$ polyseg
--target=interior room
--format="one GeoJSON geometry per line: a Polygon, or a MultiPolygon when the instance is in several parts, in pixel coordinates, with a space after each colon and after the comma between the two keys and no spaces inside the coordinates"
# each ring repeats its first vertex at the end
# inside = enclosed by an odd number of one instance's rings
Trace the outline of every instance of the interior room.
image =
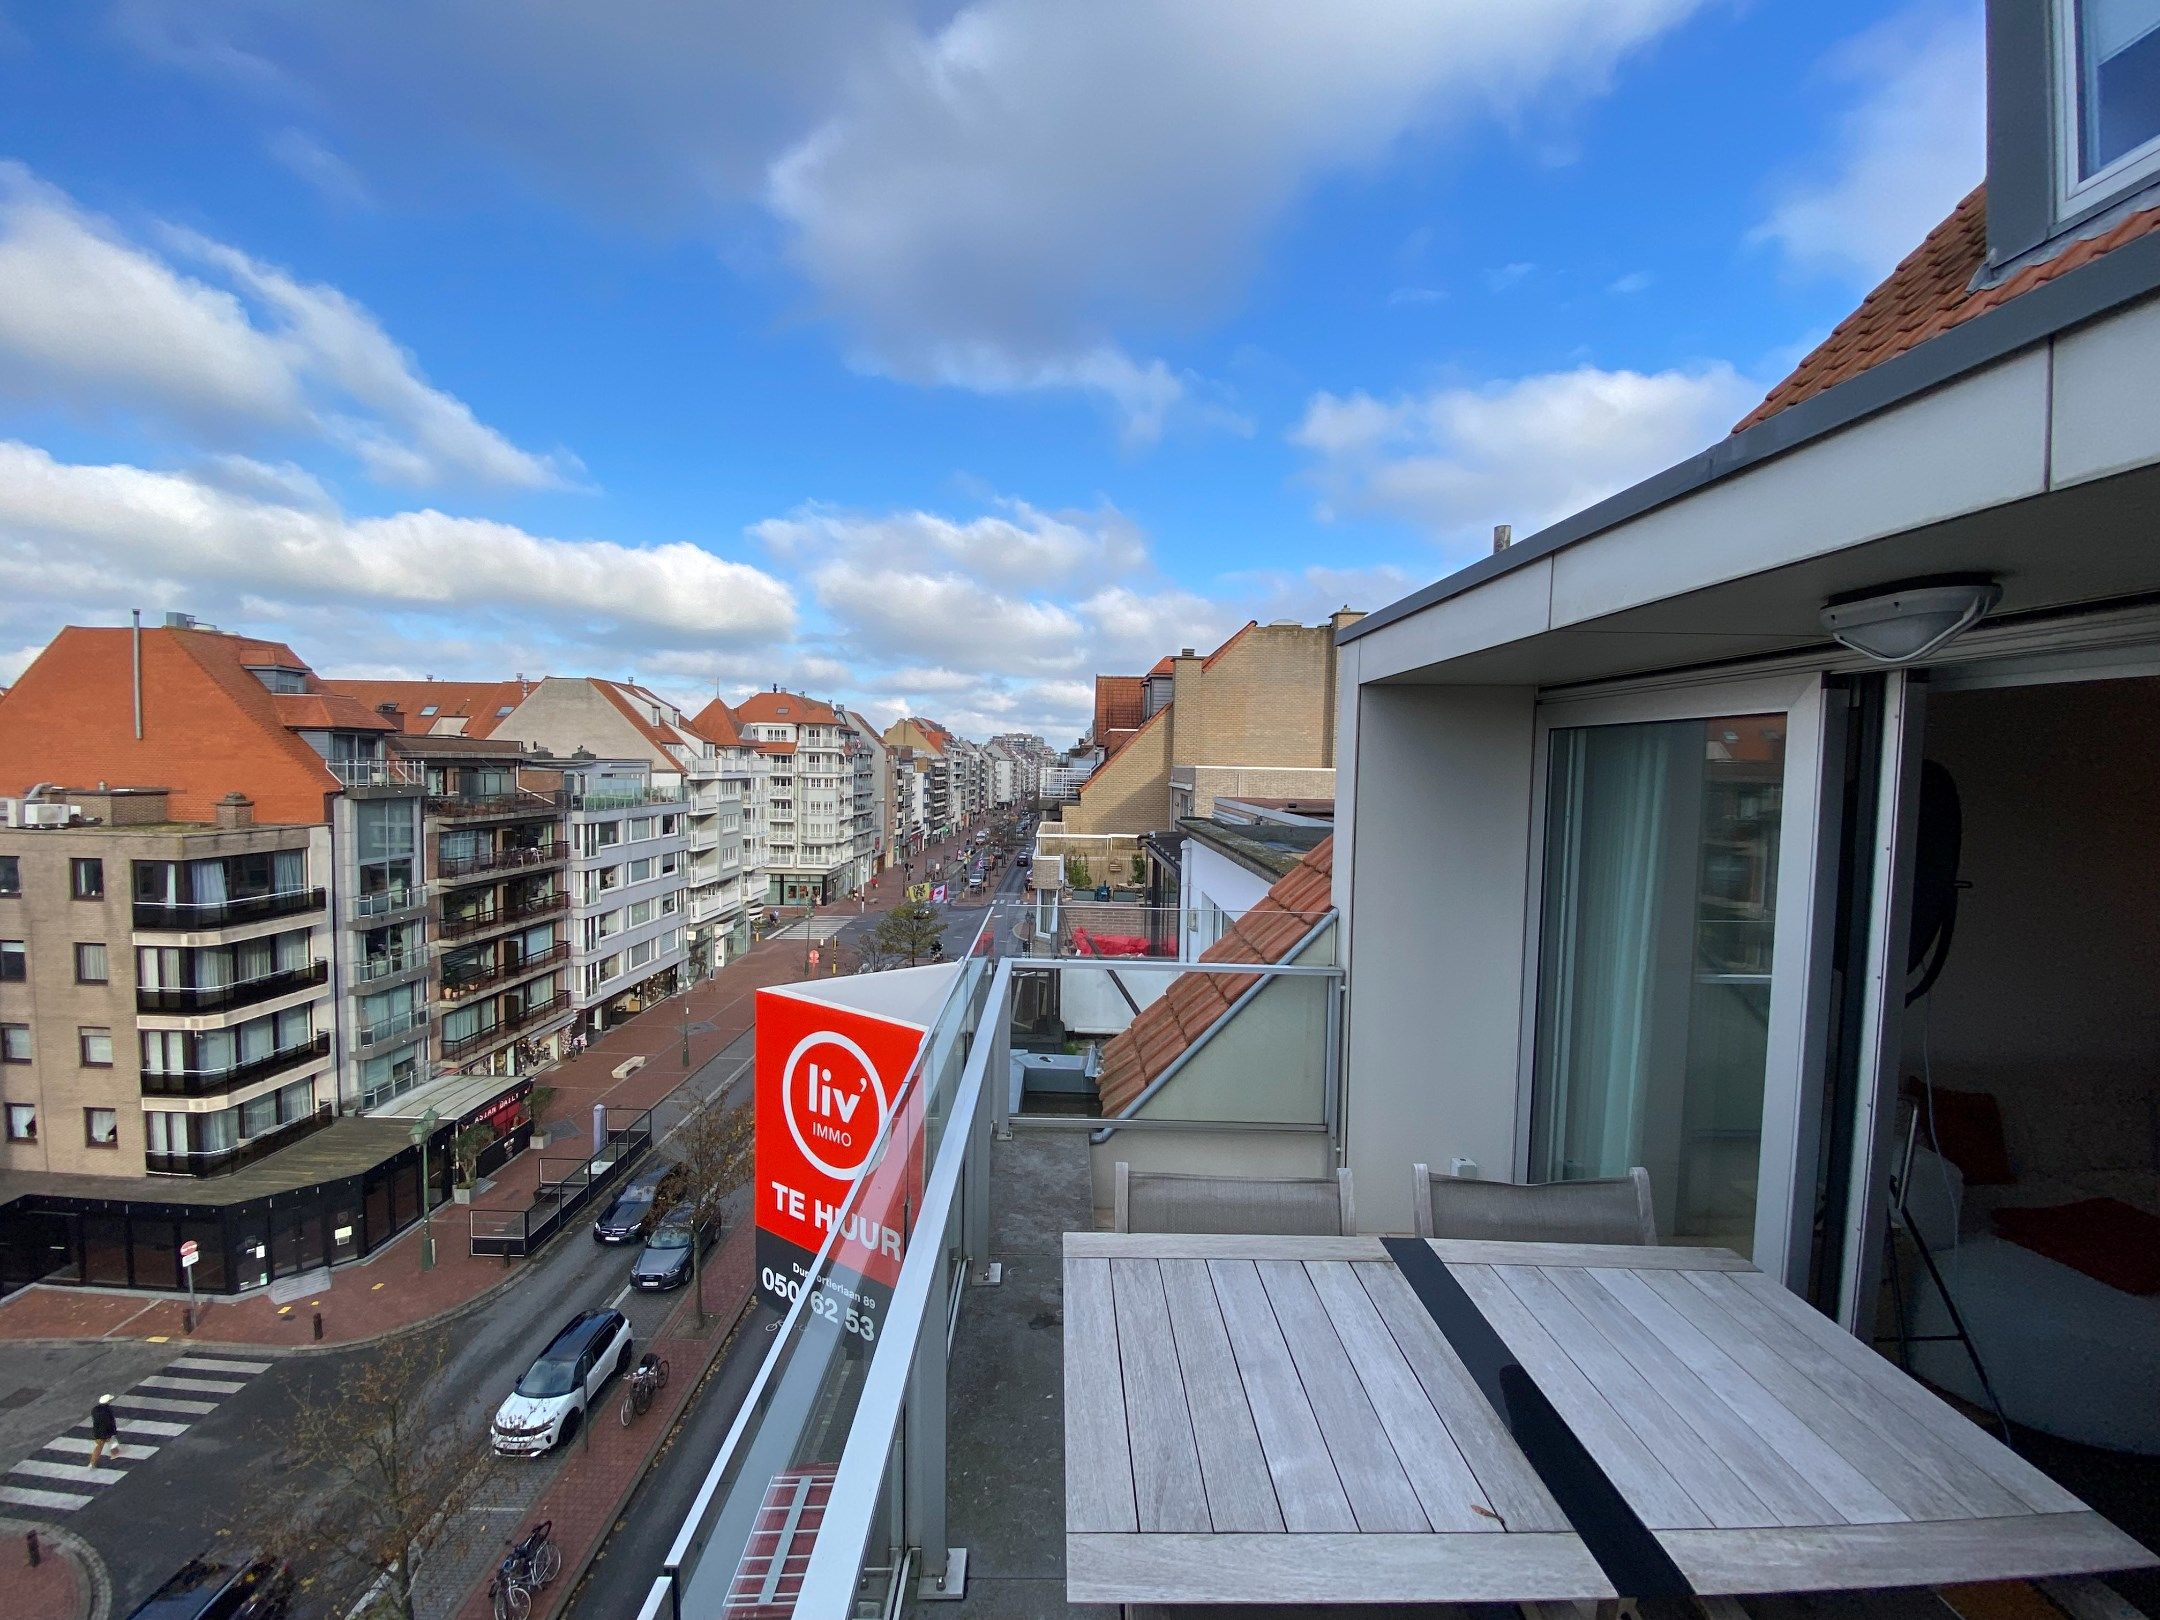
{"type": "MultiPolygon", "coordinates": [[[[1903,1174],[1905,1214],[1891,1315],[1907,1332],[1885,1344],[1922,1376],[1985,1414],[1991,1404],[1959,1328],[1967,1335],[2022,1452],[2138,1537],[2160,1535],[2160,994],[2160,867],[2160,680],[2111,679],[1930,693],[1914,890],[1912,998],[1904,1019],[1903,1111],[1889,1169],[1903,1174]]],[[[2132,1597],[2150,1609],[2160,1581],[2132,1597]]]]}

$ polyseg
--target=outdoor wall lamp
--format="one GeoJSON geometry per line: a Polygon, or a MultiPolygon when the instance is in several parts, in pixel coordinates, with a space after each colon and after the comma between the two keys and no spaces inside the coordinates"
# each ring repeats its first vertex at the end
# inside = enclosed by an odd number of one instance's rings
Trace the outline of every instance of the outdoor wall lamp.
{"type": "Polygon", "coordinates": [[[1838,643],[1876,662],[1895,666],[1912,662],[1939,650],[1982,618],[2000,602],[2003,588],[1991,579],[1966,577],[1924,579],[1830,599],[1821,610],[1821,623],[1838,643]]]}

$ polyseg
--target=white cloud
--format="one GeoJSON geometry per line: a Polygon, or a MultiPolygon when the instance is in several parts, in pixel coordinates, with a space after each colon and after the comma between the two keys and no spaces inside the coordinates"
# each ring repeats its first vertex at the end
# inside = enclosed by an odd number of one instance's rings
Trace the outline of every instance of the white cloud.
{"type": "Polygon", "coordinates": [[[1021,501],[999,501],[997,511],[961,521],[921,510],[868,514],[814,504],[752,526],[751,532],[779,557],[802,563],[834,561],[931,571],[956,570],[1001,586],[1041,589],[1119,577],[1146,564],[1146,547],[1134,526],[1112,507],[1089,513],[1048,513],[1021,501]]]}
{"type": "Polygon", "coordinates": [[[332,287],[303,283],[232,248],[192,233],[168,232],[176,252],[217,280],[190,274],[15,164],[0,163],[0,366],[10,392],[91,412],[158,417],[214,444],[265,438],[329,440],[347,447],[383,482],[422,486],[462,482],[517,488],[564,487],[581,470],[573,457],[528,453],[479,421],[466,404],[426,382],[414,361],[363,308],[332,287]]]}
{"type": "Polygon", "coordinates": [[[1825,75],[1848,100],[1822,173],[1792,185],[1748,237],[1752,243],[1774,245],[1798,271],[1832,275],[1867,286],[1883,276],[1949,213],[1985,172],[1985,53],[1981,7],[1969,2],[1951,5],[1929,4],[1885,22],[1847,42],[1825,65],[1825,75]]]}
{"type": "Polygon", "coordinates": [[[637,549],[606,541],[553,539],[495,522],[418,509],[369,519],[237,492],[202,478],[123,465],[70,465],[30,445],[0,440],[0,583],[10,599],[99,604],[98,617],[108,617],[129,597],[183,607],[192,597],[246,605],[258,613],[282,603],[335,611],[364,624],[375,611],[428,615],[469,627],[535,617],[561,634],[633,644],[691,645],[787,638],[794,624],[794,599],[787,586],[769,574],[684,542],[637,549]]]}
{"type": "Polygon", "coordinates": [[[287,127],[270,136],[265,148],[272,159],[319,192],[329,202],[348,209],[373,209],[377,201],[363,177],[352,165],[313,136],[296,127],[287,127]]]}
{"type": "Polygon", "coordinates": [[[1620,296],[1630,296],[1646,290],[1653,284],[1654,278],[1649,272],[1639,270],[1624,274],[1611,282],[1607,289],[1609,293],[1620,296]]]}
{"type": "Polygon", "coordinates": [[[1689,15],[1697,0],[1378,0],[1345,9],[1289,0],[1141,0],[1082,8],[1036,0],[976,0],[936,30],[895,45],[848,79],[846,97],[825,123],[771,165],[768,203],[793,231],[792,255],[862,354],[889,373],[922,381],[1100,387],[1095,373],[1153,376],[1115,335],[1126,326],[1167,330],[1214,317],[1240,290],[1267,235],[1322,175],[1381,163],[1397,141],[1480,117],[1509,117],[1535,98],[1596,91],[1624,55],[1689,15]]]}
{"type": "Polygon", "coordinates": [[[1365,394],[1315,396],[1291,440],[1316,456],[1314,476],[1332,504],[1408,519],[1463,556],[1472,555],[1496,523],[1511,523],[1520,538],[1670,465],[1720,438],[1761,392],[1726,363],[1649,374],[1582,368],[1472,387],[1454,387],[1382,401],[1365,394]]]}

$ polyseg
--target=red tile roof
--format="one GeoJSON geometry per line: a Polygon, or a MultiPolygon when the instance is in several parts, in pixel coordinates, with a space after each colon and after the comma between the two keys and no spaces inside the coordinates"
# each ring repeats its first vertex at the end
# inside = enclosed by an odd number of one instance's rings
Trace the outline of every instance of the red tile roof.
{"type": "Polygon", "coordinates": [[[735,706],[734,713],[742,722],[767,724],[778,723],[821,725],[838,725],[840,719],[830,705],[800,694],[767,691],[757,693],[735,706]]]}
{"type": "Polygon", "coordinates": [[[737,716],[726,703],[716,697],[690,720],[691,728],[699,735],[719,746],[728,747],[740,746],[743,740],[737,716]]]}
{"type": "MultiPolygon", "coordinates": [[[[1257,974],[1180,973],[1160,999],[1141,1011],[1126,1030],[1104,1045],[1098,1084],[1105,1116],[1120,1115],[1178,1060],[1226,1019],[1234,1003],[1259,980],[1257,974]]],[[[1280,964],[1332,907],[1332,837],[1319,843],[1199,959],[1209,962],[1280,964]]]]}
{"type": "Polygon", "coordinates": [[[1987,248],[1985,186],[1975,189],[1734,430],[1745,430],[1790,406],[1817,395],[2056,278],[2093,261],[2125,243],[2160,228],[2160,205],[2135,212],[2103,232],[2074,242],[2044,260],[2027,265],[1994,285],[1975,288],[1972,281],[1985,264],[1987,248]]]}
{"type": "Polygon", "coordinates": [[[236,790],[253,799],[255,820],[273,823],[319,823],[338,784],[316,752],[294,732],[293,726],[358,726],[351,713],[316,690],[300,696],[272,694],[246,667],[251,664],[307,669],[287,648],[204,630],[156,628],[141,631],[144,736],[135,738],[129,628],[65,627],[11,688],[0,722],[0,793],[19,794],[42,781],[83,788],[97,782],[170,789],[169,812],[177,821],[211,821],[217,801],[236,790]]]}
{"type": "Polygon", "coordinates": [[[1138,676],[1096,675],[1093,735],[1095,743],[1114,753],[1145,721],[1146,678],[1138,676]]]}
{"type": "Polygon", "coordinates": [[[1165,655],[1147,672],[1149,677],[1155,677],[1173,675],[1176,659],[1170,655],[1165,655]]]}
{"type": "Polygon", "coordinates": [[[406,733],[424,735],[434,732],[440,720],[464,720],[461,736],[488,738],[502,717],[500,711],[518,706],[538,683],[530,680],[495,681],[375,680],[341,678],[322,681],[324,688],[353,697],[378,714],[383,704],[395,704],[399,711],[397,722],[406,733]]]}
{"type": "Polygon", "coordinates": [[[685,748],[700,754],[705,738],[687,726],[679,727],[668,717],[679,712],[671,703],[641,685],[588,677],[590,684],[600,691],[649,744],[665,752],[677,748],[685,748]]]}
{"type": "Polygon", "coordinates": [[[358,699],[334,690],[299,694],[273,694],[274,703],[284,724],[291,729],[328,729],[397,732],[398,726],[358,699]]]}

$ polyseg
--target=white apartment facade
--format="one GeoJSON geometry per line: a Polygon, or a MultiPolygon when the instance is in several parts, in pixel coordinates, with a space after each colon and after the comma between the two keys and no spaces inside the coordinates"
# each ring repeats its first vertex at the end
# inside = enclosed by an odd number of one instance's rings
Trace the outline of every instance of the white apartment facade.
{"type": "Polygon", "coordinates": [[[579,1029],[593,1033],[613,1025],[680,987],[687,959],[685,905],[690,844],[684,788],[656,783],[645,761],[578,761],[565,769],[571,848],[570,983],[579,1029]]]}
{"type": "MultiPolygon", "coordinates": [[[[755,694],[731,710],[746,742],[766,756],[771,771],[766,811],[768,902],[783,905],[821,905],[857,890],[863,881],[861,858],[866,832],[859,822],[856,749],[853,732],[837,709],[806,696],[776,689],[755,694]]],[[[866,771],[859,787],[866,792],[870,784],[866,771]]]]}

